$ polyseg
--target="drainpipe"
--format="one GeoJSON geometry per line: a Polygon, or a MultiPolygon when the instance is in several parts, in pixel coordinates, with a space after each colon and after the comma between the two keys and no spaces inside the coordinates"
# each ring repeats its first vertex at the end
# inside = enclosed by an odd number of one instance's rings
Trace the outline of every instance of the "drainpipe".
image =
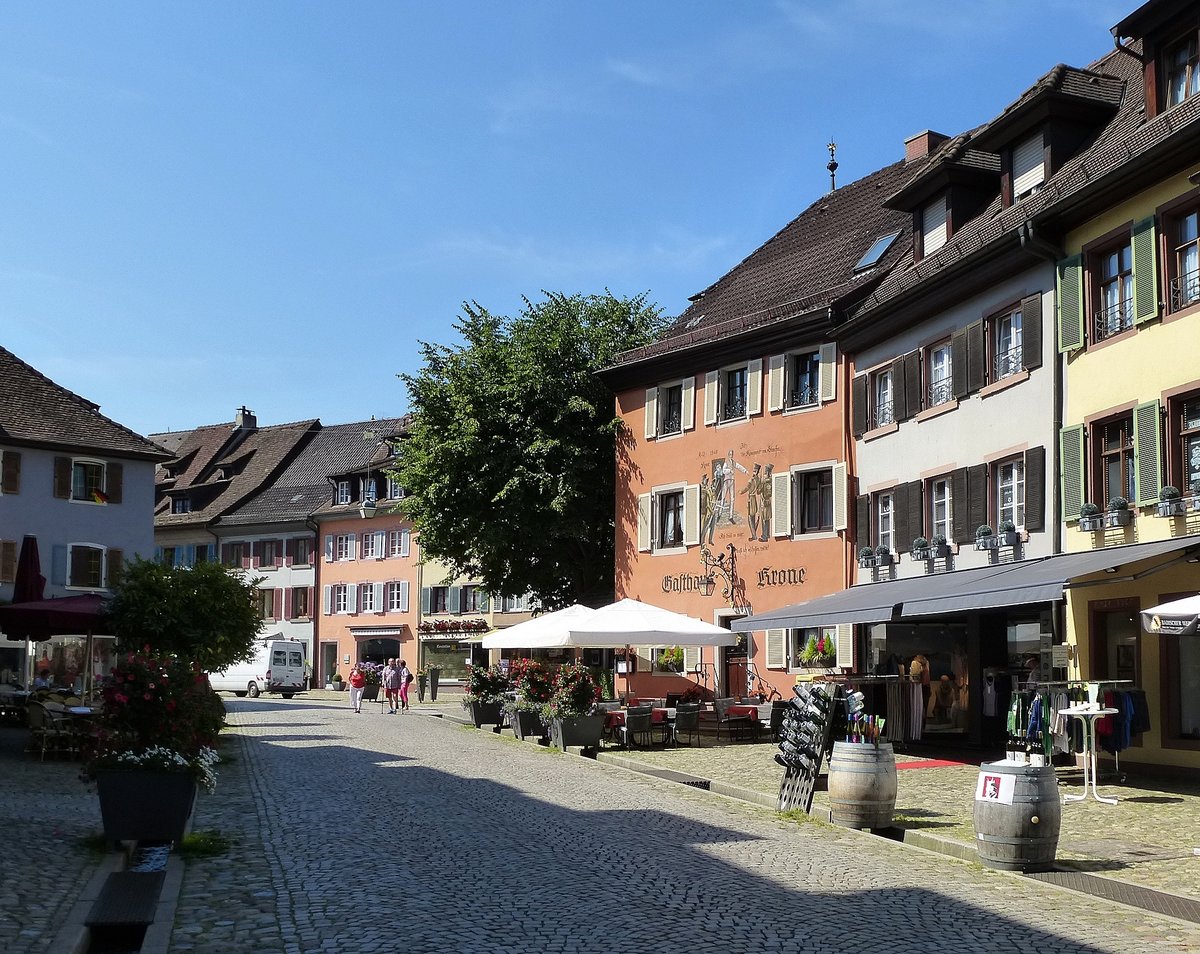
{"type": "Polygon", "coordinates": [[[1146,62],[1143,56],[1134,51],[1133,49],[1123,44],[1120,36],[1114,33],[1114,45],[1116,50],[1127,55],[1132,57],[1143,65],[1146,62]]]}
{"type": "MultiPolygon", "coordinates": [[[[1063,408],[1063,358],[1055,348],[1053,352],[1053,408],[1052,465],[1051,474],[1056,475],[1060,473],[1060,450],[1058,436],[1062,428],[1063,408]]],[[[1056,265],[1065,256],[1062,249],[1037,235],[1032,221],[1026,220],[1020,224],[1018,231],[1021,247],[1033,255],[1056,265]]],[[[1062,552],[1061,502],[1057,491],[1049,494],[1053,502],[1051,508],[1053,520],[1052,543],[1054,553],[1062,552]]],[[[1054,304],[1057,309],[1057,290],[1054,304]]],[[[1052,332],[1056,325],[1052,321],[1052,332]]]]}
{"type": "MultiPolygon", "coordinates": [[[[841,359],[842,368],[839,372],[839,392],[842,396],[842,436],[843,444],[842,457],[847,469],[847,484],[845,488],[848,523],[853,500],[850,494],[850,479],[856,469],[851,467],[852,459],[852,423],[850,403],[851,399],[851,381],[849,373],[850,363],[847,356],[840,346],[836,346],[841,359]]],[[[843,589],[847,589],[851,584],[851,555],[854,551],[848,533],[843,550],[843,589]]],[[[839,323],[839,317],[835,307],[830,305],[827,312],[829,325],[832,327],[839,323]]]]}

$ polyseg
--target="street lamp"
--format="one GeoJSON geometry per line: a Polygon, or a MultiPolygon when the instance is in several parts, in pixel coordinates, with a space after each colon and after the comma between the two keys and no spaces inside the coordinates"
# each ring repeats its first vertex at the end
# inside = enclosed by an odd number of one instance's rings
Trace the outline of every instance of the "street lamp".
{"type": "MultiPolygon", "coordinates": [[[[375,451],[378,447],[378,435],[374,428],[369,428],[363,432],[363,440],[373,442],[368,456],[366,477],[359,509],[361,518],[366,519],[372,518],[376,514],[377,508],[375,489],[371,479],[371,464],[375,451]]],[[[374,421],[373,415],[370,420],[374,421]]]]}

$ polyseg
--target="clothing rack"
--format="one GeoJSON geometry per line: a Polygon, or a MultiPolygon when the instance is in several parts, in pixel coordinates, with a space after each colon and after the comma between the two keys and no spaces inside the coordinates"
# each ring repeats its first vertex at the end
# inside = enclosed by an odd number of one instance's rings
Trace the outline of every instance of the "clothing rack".
{"type": "MultiPolygon", "coordinates": [[[[1044,689],[1088,687],[1089,702],[1098,704],[1103,701],[1099,698],[1093,698],[1092,686],[1096,687],[1095,695],[1099,695],[1103,689],[1125,687],[1136,689],[1135,681],[1128,679],[1072,679],[1062,680],[1038,681],[1025,688],[1036,690],[1044,689]]],[[[1125,783],[1127,775],[1120,768],[1119,758],[1120,752],[1112,752],[1114,767],[1112,771],[1099,776],[1097,780],[1105,778],[1114,779],[1119,783],[1125,783]]]]}

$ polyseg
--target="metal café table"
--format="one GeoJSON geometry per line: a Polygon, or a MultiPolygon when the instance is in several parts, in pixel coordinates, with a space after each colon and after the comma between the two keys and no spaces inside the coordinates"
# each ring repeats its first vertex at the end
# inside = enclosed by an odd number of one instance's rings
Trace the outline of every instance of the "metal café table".
{"type": "Polygon", "coordinates": [[[1064,802],[1072,802],[1083,801],[1088,797],[1089,785],[1093,798],[1099,802],[1116,805],[1119,800],[1115,797],[1103,797],[1099,795],[1096,785],[1098,777],[1095,724],[1098,718],[1115,714],[1119,711],[1114,708],[1101,708],[1087,703],[1058,710],[1060,715],[1068,716],[1080,719],[1084,732],[1083,791],[1080,795],[1063,795],[1064,802]]]}

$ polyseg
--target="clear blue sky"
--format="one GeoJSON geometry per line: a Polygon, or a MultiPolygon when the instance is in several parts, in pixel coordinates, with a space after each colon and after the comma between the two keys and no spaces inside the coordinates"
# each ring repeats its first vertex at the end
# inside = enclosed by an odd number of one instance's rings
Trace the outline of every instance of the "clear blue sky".
{"type": "Polygon", "coordinates": [[[841,184],[902,157],[903,139],[928,127],[953,135],[991,118],[1057,62],[1086,66],[1113,47],[1108,30],[1140,0],[783,0],[757,3],[660,0],[629,2],[90,2],[6,3],[0,11],[0,344],[141,434],[225,421],[244,403],[266,424],[316,417],[335,423],[403,413],[409,400],[397,373],[418,368],[417,339],[449,343],[464,299],[508,315],[541,290],[645,292],[672,315],[826,190],[827,141],[837,140],[841,184]]]}

